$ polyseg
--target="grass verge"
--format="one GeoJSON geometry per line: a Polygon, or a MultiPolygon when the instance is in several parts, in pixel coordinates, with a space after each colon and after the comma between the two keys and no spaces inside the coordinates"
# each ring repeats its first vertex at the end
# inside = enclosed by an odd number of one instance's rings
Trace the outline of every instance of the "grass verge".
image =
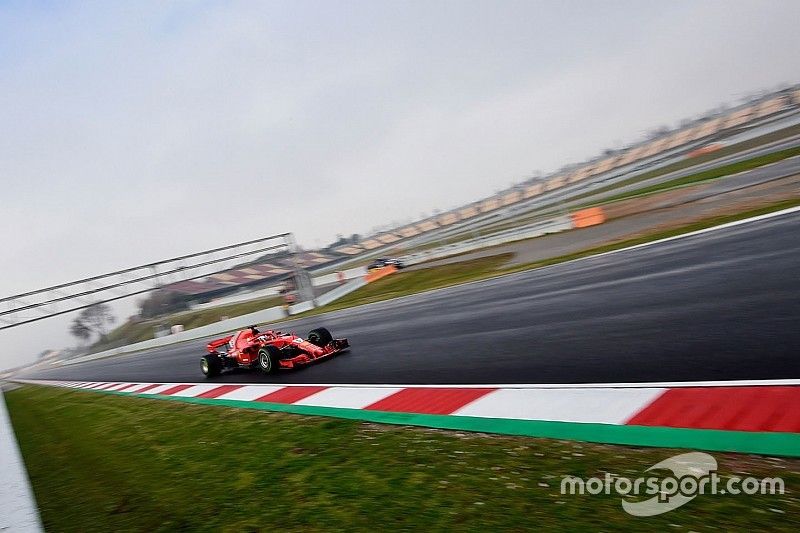
{"type": "MultiPolygon", "coordinates": [[[[710,180],[751,169],[795,156],[800,154],[800,148],[791,148],[717,168],[678,178],[666,182],[616,195],[606,199],[590,200],[580,205],[570,208],[571,211],[597,205],[603,205],[624,199],[641,196],[681,186],[710,180]]],[[[707,155],[683,160],[662,168],[653,170],[613,184],[568,198],[568,202],[590,197],[619,188],[673,172],[699,165],[708,161],[736,153],[790,136],[800,134],[800,125],[781,131],[775,139],[770,135],[764,137],[763,141],[752,145],[748,142],[725,148],[707,155]]],[[[492,224],[481,228],[482,232],[495,232],[524,225],[540,219],[548,213],[553,214],[560,210],[557,205],[552,204],[534,213],[509,221],[492,224]]],[[[448,243],[458,242],[470,238],[475,231],[464,231],[441,240],[448,243]]],[[[428,248],[439,246],[439,243],[430,243],[412,250],[421,251],[428,248]]]]}
{"type": "MultiPolygon", "coordinates": [[[[623,240],[561,256],[550,258],[536,262],[506,267],[504,266],[514,255],[503,251],[508,244],[497,245],[486,249],[496,248],[498,253],[491,256],[408,272],[402,271],[372,283],[328,305],[289,317],[285,320],[292,320],[400,297],[432,290],[547,266],[695,231],[800,205],[800,198],[776,203],[739,213],[715,217],[675,228],[654,232],[634,238],[623,240]]],[[[259,301],[246,302],[246,305],[257,305],[256,310],[272,306],[259,301]]],[[[218,316],[220,309],[207,310],[218,316]]],[[[239,316],[230,309],[227,313],[231,316],[239,316]]],[[[125,342],[117,342],[114,346],[125,344],[125,342]]]]}
{"type": "Polygon", "coordinates": [[[800,198],[779,202],[763,207],[728,215],[722,215],[705,219],[675,228],[654,232],[634,238],[622,240],[570,254],[504,269],[504,273],[519,272],[599,254],[685,234],[744,219],[766,214],[800,205],[800,198]]]}
{"type": "Polygon", "coordinates": [[[661,168],[655,169],[593,191],[576,196],[572,199],[578,199],[615,189],[624,186],[703,164],[714,160],[733,155],[777,141],[785,139],[800,134],[800,124],[735,145],[724,147],[718,150],[707,154],[681,160],[661,168]]]}
{"type": "Polygon", "coordinates": [[[166,402],[26,385],[7,394],[8,407],[47,531],[229,531],[411,529],[438,530],[481,530],[545,528],[582,529],[734,529],[795,530],[789,518],[800,512],[800,460],[756,457],[738,454],[715,454],[721,476],[782,476],[788,493],[783,495],[704,495],[665,515],[638,519],[623,513],[618,495],[561,495],[561,476],[603,477],[606,472],[632,478],[646,475],[646,468],[681,451],[630,447],[377,425],[363,422],[166,402]]]}
{"type": "Polygon", "coordinates": [[[496,271],[513,257],[513,253],[505,253],[487,257],[459,262],[441,266],[409,272],[399,272],[378,280],[337,300],[326,306],[318,308],[323,312],[366,304],[382,300],[394,298],[437,288],[464,283],[490,275],[496,271]]]}
{"type": "Polygon", "coordinates": [[[543,267],[683,234],[800,205],[800,198],[779,202],[739,213],[714,217],[678,227],[654,232],[634,238],[622,240],[564,255],[550,258],[541,261],[511,266],[504,266],[514,254],[502,252],[508,244],[497,245],[498,254],[482,258],[406,272],[402,271],[372,283],[328,305],[297,316],[308,316],[427,291],[455,285],[543,267]]]}
{"type": "MultiPolygon", "coordinates": [[[[737,162],[659,183],[618,194],[586,205],[606,204],[629,198],[642,196],[669,189],[716,179],[723,177],[750,170],[796,156],[800,154],[800,146],[787,149],[737,162]]],[[[613,187],[617,188],[626,185],[621,182],[613,187]]],[[[634,181],[641,181],[638,176],[634,181]]]]}
{"type": "Polygon", "coordinates": [[[224,316],[233,317],[284,304],[281,296],[272,297],[240,302],[214,308],[183,312],[151,320],[131,320],[119,326],[107,334],[104,342],[93,345],[91,352],[98,352],[108,349],[154,338],[154,327],[159,324],[182,324],[186,330],[217,322],[224,316]]]}

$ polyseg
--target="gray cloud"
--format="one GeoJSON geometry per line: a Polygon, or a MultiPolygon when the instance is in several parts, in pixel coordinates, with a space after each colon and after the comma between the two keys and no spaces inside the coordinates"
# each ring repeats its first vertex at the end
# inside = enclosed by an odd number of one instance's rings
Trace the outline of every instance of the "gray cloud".
{"type": "MultiPolygon", "coordinates": [[[[2,270],[0,294],[7,294],[177,254],[277,232],[293,231],[306,246],[329,243],[337,233],[367,232],[371,227],[472,201],[530,175],[589,157],[606,147],[630,142],[652,127],[691,116],[755,90],[797,80],[800,6],[797,2],[684,2],[358,2],[65,4],[45,8],[12,3],[0,6],[0,183],[2,270]]],[[[47,338],[31,347],[23,330],[2,335],[26,357],[40,349],[68,342],[63,321],[41,322],[47,338]]]]}

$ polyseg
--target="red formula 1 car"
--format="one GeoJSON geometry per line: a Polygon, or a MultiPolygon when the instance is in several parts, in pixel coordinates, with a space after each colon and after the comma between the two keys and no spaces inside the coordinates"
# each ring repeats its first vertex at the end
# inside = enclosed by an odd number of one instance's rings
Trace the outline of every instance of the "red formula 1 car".
{"type": "Polygon", "coordinates": [[[334,339],[326,328],[311,329],[306,339],[295,335],[272,330],[261,332],[254,326],[229,336],[212,341],[207,346],[208,353],[201,358],[201,369],[208,378],[219,375],[223,370],[231,368],[259,368],[266,373],[273,373],[281,369],[292,369],[332,356],[349,348],[348,339],[334,339]]]}

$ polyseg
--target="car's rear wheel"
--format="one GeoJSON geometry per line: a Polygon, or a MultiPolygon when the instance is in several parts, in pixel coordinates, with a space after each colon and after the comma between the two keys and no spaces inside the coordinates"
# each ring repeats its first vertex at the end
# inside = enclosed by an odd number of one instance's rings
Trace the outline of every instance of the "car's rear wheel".
{"type": "Polygon", "coordinates": [[[223,363],[217,354],[209,353],[201,357],[201,369],[206,377],[214,377],[219,375],[222,371],[223,363]]]}
{"type": "Polygon", "coordinates": [[[263,372],[271,374],[277,372],[279,368],[280,351],[273,346],[266,346],[258,350],[258,365],[263,372]]]}
{"type": "Polygon", "coordinates": [[[317,328],[312,330],[308,333],[307,340],[311,343],[317,346],[322,347],[327,346],[333,339],[331,333],[325,328],[317,328]]]}

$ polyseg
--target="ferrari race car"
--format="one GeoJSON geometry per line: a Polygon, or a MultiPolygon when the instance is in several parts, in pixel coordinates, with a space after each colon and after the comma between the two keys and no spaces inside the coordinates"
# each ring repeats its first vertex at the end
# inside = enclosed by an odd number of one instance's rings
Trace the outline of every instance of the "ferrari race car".
{"type": "Polygon", "coordinates": [[[254,325],[230,336],[211,341],[207,346],[208,353],[201,358],[201,368],[206,377],[218,376],[223,370],[233,368],[259,368],[266,373],[274,373],[281,369],[293,369],[332,356],[349,348],[348,339],[334,339],[327,329],[319,328],[311,330],[305,339],[295,335],[272,330],[260,332],[254,325]]]}

